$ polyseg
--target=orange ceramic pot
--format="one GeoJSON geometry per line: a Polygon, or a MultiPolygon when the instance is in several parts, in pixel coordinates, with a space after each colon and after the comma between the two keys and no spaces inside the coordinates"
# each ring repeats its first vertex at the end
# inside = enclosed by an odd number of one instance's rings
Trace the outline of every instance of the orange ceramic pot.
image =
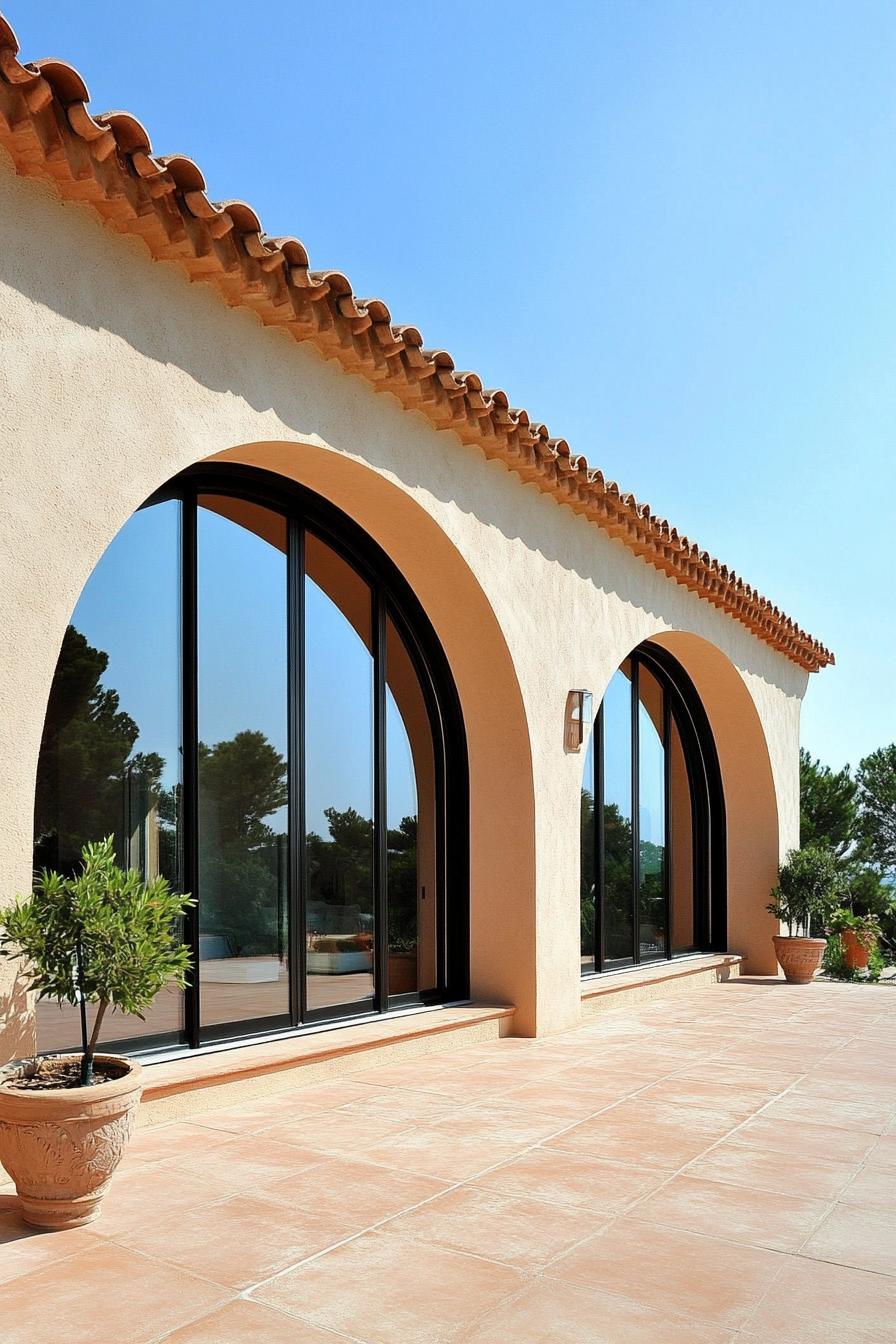
{"type": "MultiPolygon", "coordinates": [[[[54,1230],[76,1227],[90,1222],[99,1216],[101,1199],[124,1152],[133,1129],[142,1090],[142,1066],[119,1056],[96,1054],[95,1063],[121,1067],[121,1075],[91,1086],[28,1091],[10,1086],[10,1080],[21,1067],[20,1062],[7,1067],[0,1076],[0,1160],[14,1182],[21,1201],[23,1219],[32,1226],[54,1230]]],[[[63,1057],[80,1060],[80,1056],[63,1057]]]]}
{"type": "Polygon", "coordinates": [[[773,939],[777,959],[788,983],[801,985],[810,983],[821,965],[826,946],[826,939],[794,937],[775,935],[773,939]]]}
{"type": "Polygon", "coordinates": [[[868,968],[870,955],[873,944],[869,938],[869,946],[865,948],[854,930],[845,930],[839,934],[847,967],[854,970],[868,968]]]}

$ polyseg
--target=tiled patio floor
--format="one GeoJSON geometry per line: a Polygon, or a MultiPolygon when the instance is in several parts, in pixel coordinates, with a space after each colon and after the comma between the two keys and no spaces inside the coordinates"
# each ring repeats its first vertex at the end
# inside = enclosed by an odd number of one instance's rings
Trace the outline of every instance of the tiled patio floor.
{"type": "Polygon", "coordinates": [[[0,1336],[4,1344],[336,1344],[339,1339],[374,1344],[712,1344],[774,1339],[779,1344],[879,1344],[896,1339],[896,988],[827,985],[793,988],[774,982],[735,982],[604,1016],[576,1030],[541,1042],[497,1041],[402,1065],[367,1067],[346,1078],[139,1132],[96,1225],[68,1233],[30,1235],[18,1220],[11,1187],[0,1188],[0,1336]]]}

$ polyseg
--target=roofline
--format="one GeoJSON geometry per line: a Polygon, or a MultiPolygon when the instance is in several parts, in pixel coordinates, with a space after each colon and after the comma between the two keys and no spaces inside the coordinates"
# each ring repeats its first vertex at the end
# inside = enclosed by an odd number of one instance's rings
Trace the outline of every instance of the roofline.
{"type": "Polygon", "coordinates": [[[375,390],[393,393],[407,409],[423,413],[438,430],[446,428],[594,524],[658,570],[745,625],[750,632],[810,672],[835,662],[832,653],[736,574],[612,482],[524,410],[511,407],[504,391],[485,389],[476,373],[458,371],[448,352],[425,349],[417,328],[394,324],[385,302],[356,298],[345,275],[311,270],[306,250],[298,238],[268,238],[253,207],[241,201],[211,202],[200,167],[184,156],[158,157],[142,124],[128,112],[89,113],[87,84],[75,68],[57,59],[20,63],[16,35],[0,12],[0,139],[20,175],[52,180],[63,198],[90,204],[112,230],[141,236],[155,259],[179,262],[191,279],[213,284],[231,306],[247,306],[267,325],[278,326],[369,381],[375,390]]]}

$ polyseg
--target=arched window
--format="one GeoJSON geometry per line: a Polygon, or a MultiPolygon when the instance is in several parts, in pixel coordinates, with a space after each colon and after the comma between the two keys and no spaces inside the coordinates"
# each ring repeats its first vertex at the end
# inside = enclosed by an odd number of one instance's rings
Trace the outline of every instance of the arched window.
{"type": "Polygon", "coordinates": [[[581,802],[581,962],[583,975],[616,969],[703,950],[722,950],[725,943],[725,856],[724,811],[719,770],[708,722],[692,684],[674,659],[658,647],[645,643],[629,656],[612,677],[597,716],[586,755],[581,802]]]}
{"type": "MultiPolygon", "coordinates": [[[[194,974],[187,992],[164,990],[143,1022],[111,1016],[102,1038],[107,1045],[139,1034],[141,1048],[201,1043],[466,995],[466,764],[462,721],[447,665],[427,619],[398,571],[352,521],[309,492],[242,467],[191,470],[145,504],[114,539],[85,587],[65,635],[48,707],[39,765],[35,825],[35,865],[74,871],[83,843],[112,834],[120,862],[148,876],[160,874],[198,898],[182,932],[194,955],[194,974]]],[[[45,1051],[72,1047],[78,1038],[75,1010],[38,1004],[38,1046],[45,1051]]]]}

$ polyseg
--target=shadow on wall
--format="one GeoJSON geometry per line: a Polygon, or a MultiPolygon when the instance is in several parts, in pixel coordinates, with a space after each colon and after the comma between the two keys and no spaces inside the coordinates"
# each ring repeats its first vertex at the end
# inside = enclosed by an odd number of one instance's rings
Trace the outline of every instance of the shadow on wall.
{"type": "Polygon", "coordinates": [[[4,976],[0,1001],[0,1064],[8,1060],[30,1056],[35,1050],[35,1031],[34,1016],[30,1002],[27,977],[19,962],[5,960],[5,967],[9,977],[4,976]]]}
{"type": "MultiPolygon", "coordinates": [[[[362,444],[364,459],[374,468],[395,473],[408,489],[423,488],[470,515],[475,515],[535,552],[666,624],[672,602],[684,602],[683,613],[708,633],[722,620],[731,637],[733,623],[702,600],[670,586],[668,578],[644,562],[633,567],[631,554],[581,517],[565,518],[559,528],[554,511],[563,506],[520,481],[501,462],[489,460],[451,435],[450,452],[427,454],[421,470],[420,418],[414,413],[395,414],[398,404],[390,395],[371,405],[370,384],[327,361],[309,344],[298,345],[290,335],[267,328],[246,309],[229,309],[217,292],[190,282],[176,262],[154,262],[141,242],[108,233],[88,208],[58,203],[48,212],[48,187],[1,173],[0,187],[10,197],[9,208],[0,211],[0,266],[10,285],[76,324],[117,337],[164,369],[175,364],[209,392],[240,398],[260,414],[272,412],[297,438],[322,438],[339,451],[355,455],[362,444]],[[333,378],[334,398],[309,397],[295,363],[303,358],[315,362],[317,379],[333,378]],[[462,459],[473,457],[487,470],[512,477],[513,490],[484,491],[480,475],[459,470],[462,459]],[[70,258],[79,249],[78,282],[73,284],[70,258]],[[121,285],[127,286],[128,302],[121,302],[121,285]],[[61,247],[55,232],[65,231],[65,245],[61,247]]],[[[783,659],[735,625],[739,665],[775,684],[781,684],[783,659]]],[[[182,412],[174,397],[164,405],[165,418],[176,426],[182,412]]],[[[799,693],[799,669],[793,668],[795,679],[788,693],[799,693]]],[[[190,421],[184,418],[184,443],[190,443],[190,421]]]]}

